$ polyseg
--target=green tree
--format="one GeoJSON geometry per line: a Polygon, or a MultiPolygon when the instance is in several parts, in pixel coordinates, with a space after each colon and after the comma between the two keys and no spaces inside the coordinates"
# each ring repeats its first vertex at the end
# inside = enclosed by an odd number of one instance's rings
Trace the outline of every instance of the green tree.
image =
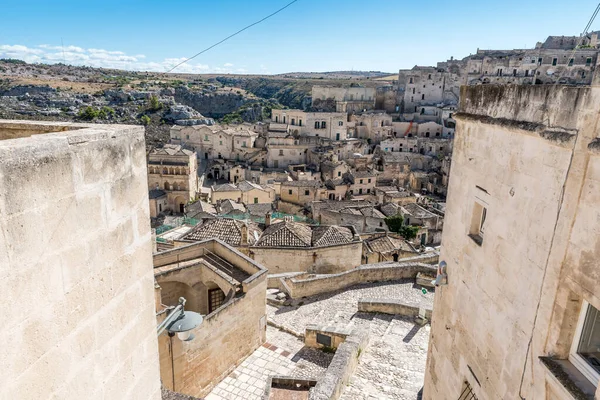
{"type": "Polygon", "coordinates": [[[80,109],[78,114],[78,118],[84,120],[91,121],[95,119],[99,116],[99,111],[91,106],[87,106],[86,108],[80,109]]]}
{"type": "Polygon", "coordinates": [[[407,240],[410,240],[415,238],[420,227],[416,226],[404,225],[404,218],[400,215],[394,215],[396,216],[387,217],[385,220],[386,224],[391,232],[398,233],[407,240]]]}
{"type": "Polygon", "coordinates": [[[107,106],[103,106],[98,112],[98,118],[102,119],[106,119],[114,117],[115,113],[115,110],[112,108],[107,106]]]}
{"type": "Polygon", "coordinates": [[[151,118],[146,115],[142,115],[140,118],[141,123],[146,126],[148,126],[151,122],[151,118]]]}
{"type": "Polygon", "coordinates": [[[151,95],[151,96],[148,103],[148,109],[152,111],[156,111],[161,109],[163,105],[162,104],[158,99],[159,98],[155,95],[151,95]]]}

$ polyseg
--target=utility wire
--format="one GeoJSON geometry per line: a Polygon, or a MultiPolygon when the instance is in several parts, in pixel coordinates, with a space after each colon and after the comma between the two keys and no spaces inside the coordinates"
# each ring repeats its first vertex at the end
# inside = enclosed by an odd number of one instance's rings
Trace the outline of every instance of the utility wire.
{"type": "Polygon", "coordinates": [[[184,60],[165,72],[167,73],[171,72],[177,68],[182,65],[213,48],[219,45],[233,37],[250,28],[261,23],[279,13],[298,1],[300,0],[294,0],[289,3],[283,7],[265,17],[260,20],[253,23],[241,29],[227,37],[218,42],[203,50],[191,57],[184,60]]]}

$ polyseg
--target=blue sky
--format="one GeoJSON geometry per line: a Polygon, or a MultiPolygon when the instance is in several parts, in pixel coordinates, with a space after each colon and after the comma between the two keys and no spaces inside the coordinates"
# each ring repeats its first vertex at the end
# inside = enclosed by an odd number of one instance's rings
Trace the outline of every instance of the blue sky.
{"type": "MultiPolygon", "coordinates": [[[[461,58],[475,52],[477,48],[500,49],[531,47],[549,35],[577,35],[583,29],[598,3],[587,0],[566,3],[550,0],[488,2],[465,0],[452,2],[439,0],[421,1],[374,0],[300,0],[281,13],[231,39],[176,70],[182,72],[280,73],[298,71],[377,70],[391,72],[417,65],[433,65],[450,57],[461,58]]],[[[197,1],[111,0],[95,1],[3,0],[0,9],[0,58],[14,57],[33,62],[61,62],[64,58],[68,63],[129,69],[162,71],[287,4],[291,0],[242,0],[197,1]]],[[[600,29],[600,18],[592,26],[593,31],[600,29]]]]}

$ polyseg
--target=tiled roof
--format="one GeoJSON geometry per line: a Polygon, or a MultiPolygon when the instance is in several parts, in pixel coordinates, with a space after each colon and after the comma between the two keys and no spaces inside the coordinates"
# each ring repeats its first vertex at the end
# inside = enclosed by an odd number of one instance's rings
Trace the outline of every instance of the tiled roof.
{"type": "MultiPolygon", "coordinates": [[[[230,245],[235,246],[240,246],[241,242],[241,228],[244,224],[243,222],[227,218],[217,218],[207,220],[179,239],[199,241],[214,238],[221,240],[230,245]]],[[[255,241],[255,230],[259,236],[260,234],[260,229],[254,224],[248,224],[248,242],[251,246],[255,241]]]]}
{"type": "Polygon", "coordinates": [[[432,218],[436,217],[436,215],[415,203],[412,203],[402,206],[402,208],[406,213],[411,215],[416,218],[423,219],[428,218],[432,218]]]}
{"type": "Polygon", "coordinates": [[[340,213],[356,215],[362,215],[362,214],[358,208],[353,208],[349,207],[347,208],[346,208],[339,210],[340,213]]]}
{"type": "Polygon", "coordinates": [[[303,180],[301,181],[290,181],[282,182],[281,185],[282,187],[286,186],[287,188],[288,186],[295,187],[320,187],[321,185],[320,181],[316,180],[303,180]]]}
{"type": "Polygon", "coordinates": [[[243,204],[237,203],[230,199],[226,199],[219,204],[219,213],[222,214],[227,214],[232,212],[233,211],[239,211],[245,214],[246,210],[246,209],[243,204]]]}
{"type": "Polygon", "coordinates": [[[380,187],[375,187],[374,190],[378,190],[384,192],[384,193],[393,192],[397,192],[398,190],[396,187],[392,186],[378,186],[380,187]]]}
{"type": "Polygon", "coordinates": [[[197,202],[190,204],[185,207],[186,214],[191,215],[189,214],[204,212],[209,213],[216,214],[216,210],[214,206],[212,204],[202,201],[197,201],[197,202]]]}
{"type": "Polygon", "coordinates": [[[247,181],[243,181],[238,184],[237,188],[243,192],[245,192],[250,191],[254,189],[263,190],[264,192],[264,188],[260,185],[247,181]]]}
{"type": "Polygon", "coordinates": [[[240,189],[236,188],[233,184],[226,183],[227,184],[223,184],[215,186],[211,189],[215,192],[223,192],[236,191],[240,189]]]}
{"type": "Polygon", "coordinates": [[[389,192],[385,193],[385,195],[391,198],[400,198],[411,197],[413,196],[411,192],[407,191],[398,191],[394,192],[389,192]]]}
{"type": "Polygon", "coordinates": [[[348,207],[344,208],[339,211],[340,213],[356,215],[360,215],[377,218],[385,218],[385,215],[383,214],[373,206],[368,206],[364,207],[348,207]]]}
{"type": "Polygon", "coordinates": [[[330,179],[326,181],[325,185],[328,189],[333,190],[334,190],[336,186],[345,186],[346,184],[343,179],[338,179],[332,180],[330,179]]]}
{"type": "Polygon", "coordinates": [[[363,178],[374,177],[377,175],[373,172],[371,171],[354,171],[350,173],[356,178],[363,178]]]}
{"type": "Polygon", "coordinates": [[[410,244],[403,240],[386,234],[383,236],[379,236],[371,238],[364,240],[369,249],[373,252],[379,252],[383,253],[397,250],[401,250],[407,252],[412,252],[417,253],[413,247],[410,244]]]}
{"type": "Polygon", "coordinates": [[[259,203],[255,204],[247,204],[246,206],[248,211],[250,215],[261,217],[265,217],[265,215],[269,212],[273,211],[273,207],[272,203],[259,203]]]}
{"type": "Polygon", "coordinates": [[[277,223],[271,225],[265,229],[262,235],[256,244],[256,246],[269,247],[311,247],[312,241],[312,232],[309,226],[298,223],[284,221],[277,223]]]}
{"type": "Polygon", "coordinates": [[[269,247],[318,247],[349,243],[353,241],[353,233],[349,228],[338,226],[310,226],[294,222],[284,221],[270,225],[264,232],[256,244],[256,246],[269,247]]]}
{"type": "Polygon", "coordinates": [[[388,203],[386,204],[381,206],[380,209],[383,214],[388,217],[391,216],[397,215],[399,212],[400,206],[394,203],[388,203]]]}
{"type": "Polygon", "coordinates": [[[166,192],[162,190],[158,189],[154,189],[149,191],[149,198],[152,199],[156,199],[161,197],[166,196],[166,192]]]}
{"type": "Polygon", "coordinates": [[[353,238],[353,233],[349,228],[337,226],[317,226],[312,228],[312,243],[313,247],[328,246],[332,245],[343,244],[351,242],[353,238]]]}
{"type": "Polygon", "coordinates": [[[182,155],[188,156],[194,154],[194,152],[182,148],[181,145],[167,144],[166,144],[161,148],[152,150],[151,154],[157,154],[180,155],[184,156],[182,155]]]}

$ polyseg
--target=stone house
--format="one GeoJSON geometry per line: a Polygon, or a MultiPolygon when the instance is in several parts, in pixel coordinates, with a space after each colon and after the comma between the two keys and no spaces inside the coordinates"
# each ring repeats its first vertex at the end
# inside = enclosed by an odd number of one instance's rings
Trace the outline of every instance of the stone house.
{"type": "Polygon", "coordinates": [[[340,225],[352,225],[358,233],[381,231],[387,231],[388,227],[385,223],[385,215],[373,205],[361,206],[354,206],[350,205],[339,209],[334,208],[326,209],[321,209],[318,221],[323,224],[340,225]]]}
{"type": "Polygon", "coordinates": [[[157,149],[153,149],[148,155],[148,187],[152,190],[163,190],[167,195],[167,210],[183,214],[185,205],[190,201],[196,199],[199,190],[198,173],[196,154],[189,150],[184,149],[179,145],[166,144],[163,148],[157,149]]]}
{"type": "Polygon", "coordinates": [[[30,399],[133,398],[161,400],[161,388],[153,293],[152,251],[144,131],[143,127],[136,126],[0,120],[0,257],[0,290],[4,300],[0,306],[3,325],[0,330],[2,374],[0,378],[0,399],[30,399]]]}
{"type": "Polygon", "coordinates": [[[311,94],[312,102],[312,106],[317,106],[323,102],[332,99],[335,103],[335,111],[347,113],[359,113],[365,110],[370,110],[374,109],[376,100],[376,89],[367,87],[339,87],[313,86],[311,94]]]}
{"type": "Polygon", "coordinates": [[[269,137],[267,144],[268,153],[267,154],[267,167],[276,169],[280,168],[282,169],[286,168],[290,165],[299,164],[306,164],[308,156],[307,153],[310,146],[292,136],[288,136],[282,137],[276,136],[274,137],[269,137]]]}
{"type": "Polygon", "coordinates": [[[324,138],[334,141],[345,140],[348,132],[347,123],[347,114],[340,112],[305,112],[301,110],[277,109],[273,109],[271,118],[274,123],[288,124],[286,131],[296,136],[308,136],[324,138]]]}
{"type": "Polygon", "coordinates": [[[372,202],[361,199],[354,200],[323,200],[311,202],[309,206],[311,214],[311,218],[317,221],[319,221],[321,217],[321,212],[324,210],[340,210],[347,207],[362,207],[371,206],[375,205],[372,202]]]}
{"type": "Polygon", "coordinates": [[[349,184],[346,180],[342,179],[330,179],[325,182],[325,186],[327,189],[327,198],[330,200],[343,200],[347,195],[349,188],[349,184]]]}
{"type": "Polygon", "coordinates": [[[153,189],[149,191],[149,196],[150,218],[157,218],[160,214],[169,210],[169,205],[167,193],[165,191],[158,189],[153,189]]]}
{"type": "Polygon", "coordinates": [[[280,184],[280,195],[281,201],[298,205],[300,206],[304,206],[310,202],[320,200],[327,196],[327,192],[326,188],[323,188],[320,181],[287,181],[280,184]]]}
{"type": "Polygon", "coordinates": [[[154,254],[154,275],[156,283],[156,313],[159,321],[164,317],[168,306],[177,305],[177,299],[182,296],[187,300],[186,309],[203,315],[202,324],[193,330],[194,340],[187,342],[163,335],[159,338],[160,374],[163,385],[169,389],[193,396],[203,397],[209,393],[213,387],[234,370],[239,363],[266,341],[266,302],[267,270],[229,245],[217,239],[212,239],[154,254]]]}
{"type": "Polygon", "coordinates": [[[275,199],[275,191],[273,187],[259,184],[244,180],[244,181],[238,183],[237,187],[241,192],[241,198],[243,203],[247,204],[268,203],[272,203],[275,199]]]}
{"type": "Polygon", "coordinates": [[[378,144],[382,141],[392,136],[392,117],[388,114],[380,112],[368,112],[357,115],[351,115],[349,118],[349,131],[350,137],[368,140],[370,144],[378,144]]]}
{"type": "Polygon", "coordinates": [[[600,199],[597,192],[600,179],[600,142],[595,122],[599,119],[600,92],[595,83],[592,87],[541,85],[519,86],[470,86],[462,88],[460,111],[457,115],[456,144],[445,212],[445,221],[440,258],[446,262],[447,284],[436,289],[423,399],[456,398],[469,391],[479,399],[590,399],[600,397],[600,364],[598,360],[600,341],[600,283],[597,262],[600,257],[600,199]]]}
{"type": "Polygon", "coordinates": [[[259,134],[245,125],[225,127],[218,125],[197,125],[193,126],[175,126],[171,128],[170,135],[170,139],[171,143],[182,145],[196,152],[199,158],[212,160],[213,159],[242,160],[246,159],[249,154],[253,152],[254,143],[259,134]]]}
{"type": "Polygon", "coordinates": [[[217,239],[233,247],[246,254],[248,246],[255,244],[263,230],[256,223],[248,223],[234,219],[219,217],[205,219],[202,223],[198,224],[194,228],[175,239],[175,245],[178,246],[185,244],[213,239],[217,239]]]}
{"type": "Polygon", "coordinates": [[[400,215],[403,215],[405,225],[410,225],[423,226],[429,229],[436,230],[441,230],[443,227],[443,219],[442,217],[427,210],[416,203],[411,203],[400,206],[400,215]]]}
{"type": "Polygon", "coordinates": [[[242,191],[237,185],[227,184],[215,185],[211,186],[211,203],[216,204],[221,201],[229,199],[236,201],[234,202],[242,203],[242,191]]]}
{"type": "Polygon", "coordinates": [[[332,160],[325,160],[320,163],[321,179],[324,181],[331,179],[333,180],[338,179],[343,179],[344,174],[350,171],[350,168],[346,162],[337,160],[337,156],[334,155],[332,160]]]}
{"type": "Polygon", "coordinates": [[[404,258],[416,256],[419,254],[415,248],[408,242],[398,235],[386,232],[369,235],[367,237],[363,237],[363,245],[362,264],[369,264],[390,261],[394,261],[395,262],[404,258]]]}
{"type": "Polygon", "coordinates": [[[365,195],[374,194],[374,190],[376,183],[376,173],[372,171],[366,170],[361,171],[354,171],[346,173],[344,177],[349,183],[349,193],[354,196],[358,196],[365,195]]]}
{"type": "Polygon", "coordinates": [[[362,241],[352,226],[314,226],[293,222],[284,221],[271,224],[267,218],[267,226],[257,242],[249,248],[249,255],[257,262],[268,268],[270,274],[289,272],[303,272],[328,274],[342,272],[353,268],[361,264],[362,241]]]}

